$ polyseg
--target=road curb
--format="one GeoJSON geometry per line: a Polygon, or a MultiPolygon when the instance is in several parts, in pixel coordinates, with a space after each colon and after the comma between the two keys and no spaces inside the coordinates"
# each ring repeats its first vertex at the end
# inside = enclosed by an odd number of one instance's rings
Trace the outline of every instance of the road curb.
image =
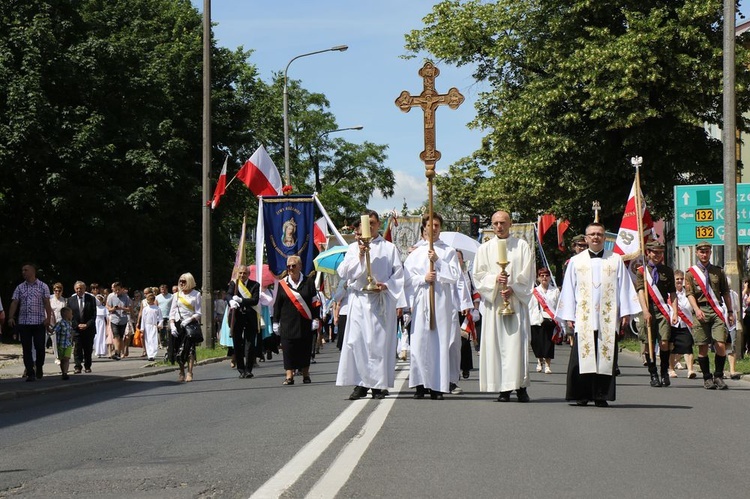
{"type": "MultiPolygon", "coordinates": [[[[53,392],[59,392],[84,387],[88,387],[100,384],[157,375],[176,371],[180,368],[176,366],[165,366],[156,369],[142,372],[135,372],[129,374],[98,378],[93,380],[69,384],[62,383],[58,385],[47,386],[36,389],[11,391],[0,393],[0,401],[7,400],[12,400],[28,396],[45,394],[53,392]]],[[[194,365],[199,366],[226,361],[228,357],[216,357],[198,362],[194,365]]]]}

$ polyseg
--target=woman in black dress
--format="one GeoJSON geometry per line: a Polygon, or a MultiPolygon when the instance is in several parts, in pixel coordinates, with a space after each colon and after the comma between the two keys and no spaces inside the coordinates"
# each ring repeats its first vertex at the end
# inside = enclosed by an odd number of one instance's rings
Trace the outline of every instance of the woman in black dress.
{"type": "Polygon", "coordinates": [[[283,359],[286,376],[283,384],[288,385],[294,384],[294,370],[301,370],[304,384],[311,383],[309,369],[313,345],[313,331],[318,329],[318,317],[320,304],[313,277],[302,276],[301,269],[301,260],[297,255],[287,257],[287,275],[279,283],[280,288],[278,292],[274,306],[273,319],[273,329],[280,337],[283,350],[283,359]]]}

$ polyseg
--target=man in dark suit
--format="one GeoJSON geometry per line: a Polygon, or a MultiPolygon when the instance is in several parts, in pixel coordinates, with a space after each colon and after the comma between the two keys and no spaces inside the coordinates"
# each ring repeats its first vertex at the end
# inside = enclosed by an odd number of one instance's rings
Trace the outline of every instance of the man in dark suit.
{"type": "Polygon", "coordinates": [[[73,311],[73,318],[72,323],[73,329],[74,351],[74,373],[81,373],[84,367],[87,374],[91,372],[93,346],[96,330],[95,324],[96,316],[96,300],[93,295],[86,293],[86,285],[81,281],[77,281],[74,285],[75,294],[68,298],[68,302],[67,306],[73,311]]]}
{"type": "Polygon", "coordinates": [[[229,283],[226,299],[231,310],[230,320],[232,340],[236,359],[236,364],[240,378],[253,378],[252,370],[255,360],[255,347],[259,330],[259,317],[254,307],[259,303],[260,287],[259,282],[247,279],[247,268],[243,265],[237,270],[237,279],[229,283]]]}

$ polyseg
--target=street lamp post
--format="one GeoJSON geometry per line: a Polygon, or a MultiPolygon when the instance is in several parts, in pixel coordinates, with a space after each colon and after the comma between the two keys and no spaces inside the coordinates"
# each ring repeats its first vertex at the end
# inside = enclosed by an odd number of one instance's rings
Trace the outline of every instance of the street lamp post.
{"type": "Polygon", "coordinates": [[[285,185],[290,185],[289,143],[288,104],[288,86],[287,73],[291,63],[300,58],[327,52],[336,51],[344,52],[348,49],[348,45],[338,45],[330,48],[307,53],[296,56],[289,61],[285,68],[284,73],[283,100],[284,139],[285,180],[285,185]]]}
{"type": "MultiPolygon", "coordinates": [[[[314,169],[315,183],[316,192],[322,192],[322,185],[320,179],[320,172],[319,155],[316,148],[316,152],[313,164],[314,169]]],[[[323,137],[329,134],[339,132],[353,130],[361,130],[365,127],[361,125],[356,126],[348,127],[325,131],[320,133],[317,137],[318,141],[323,137]]]]}

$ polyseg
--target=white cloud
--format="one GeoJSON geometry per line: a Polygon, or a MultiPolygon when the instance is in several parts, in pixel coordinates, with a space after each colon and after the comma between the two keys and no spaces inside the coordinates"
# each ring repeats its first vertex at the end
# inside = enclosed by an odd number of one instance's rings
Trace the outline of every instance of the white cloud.
{"type": "Polygon", "coordinates": [[[419,208],[427,199],[427,182],[425,177],[418,178],[402,171],[394,170],[395,181],[394,190],[394,195],[388,199],[384,198],[379,190],[375,191],[368,205],[369,208],[379,212],[389,211],[393,209],[400,213],[405,199],[409,211],[419,208]]]}

